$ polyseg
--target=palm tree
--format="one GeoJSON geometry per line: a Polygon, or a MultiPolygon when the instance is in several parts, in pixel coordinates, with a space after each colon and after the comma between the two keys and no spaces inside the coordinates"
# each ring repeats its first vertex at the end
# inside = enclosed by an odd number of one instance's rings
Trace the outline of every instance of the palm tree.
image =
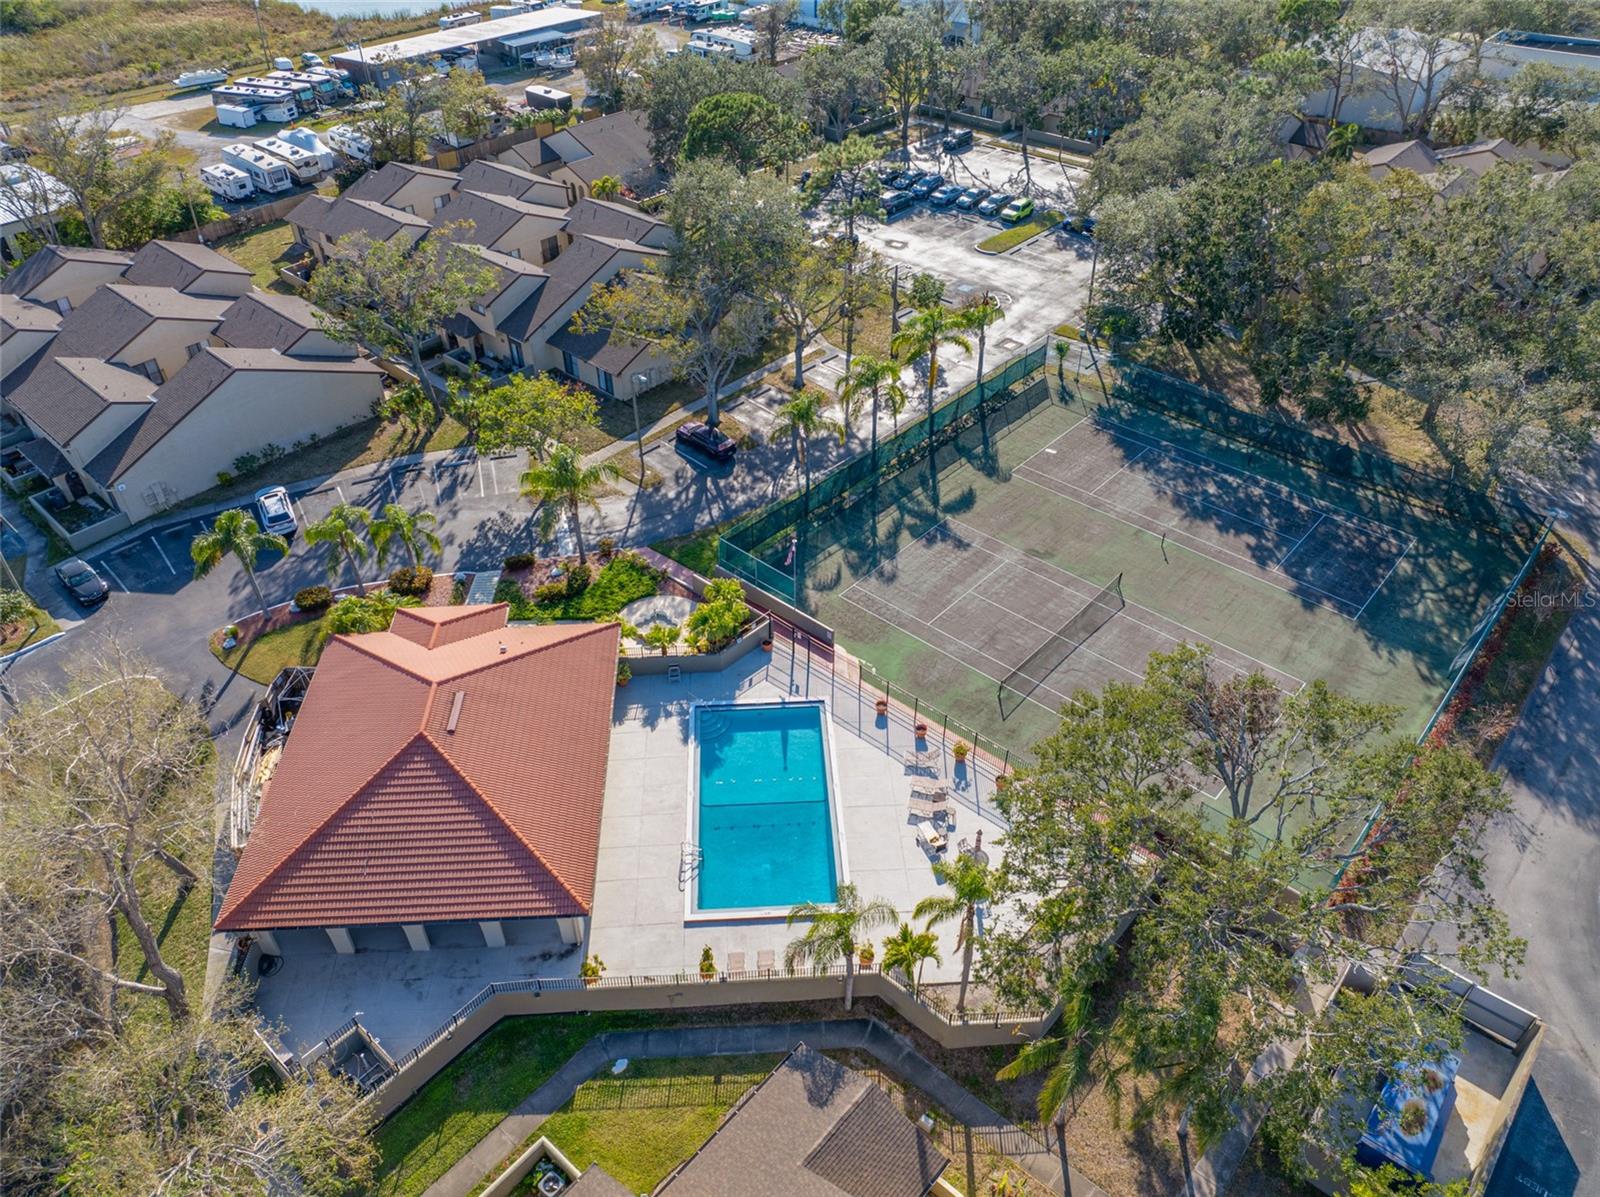
{"type": "Polygon", "coordinates": [[[932,895],[921,900],[914,909],[913,917],[927,919],[929,928],[958,917],[961,921],[956,946],[964,951],[957,1011],[964,1011],[970,977],[976,929],[976,906],[994,899],[995,879],[990,867],[974,855],[964,854],[951,861],[934,863],[934,873],[940,883],[950,887],[949,893],[932,895]]]}
{"type": "Polygon", "coordinates": [[[442,542],[433,530],[437,524],[437,518],[433,513],[421,509],[410,511],[395,502],[384,505],[379,515],[371,524],[371,536],[377,551],[377,560],[380,565],[385,564],[391,544],[398,543],[406,549],[413,567],[420,566],[423,548],[435,554],[442,552],[442,542]]]}
{"type": "Polygon", "coordinates": [[[1088,988],[1077,986],[1063,996],[1062,1011],[1051,1036],[1026,1043],[1014,1058],[995,1074],[997,1080],[1013,1080],[1042,1071],[1048,1072],[1037,1098],[1037,1109],[1042,1123],[1050,1123],[1087,1070],[1091,1054],[1092,1005],[1088,988]]]}
{"type": "Polygon", "coordinates": [[[255,594],[260,610],[265,613],[267,604],[253,569],[260,550],[271,550],[287,553],[289,544],[282,536],[262,531],[252,516],[242,509],[231,509],[218,514],[210,529],[197,535],[190,544],[195,579],[203,578],[226,557],[231,555],[238,560],[255,594]]]}
{"type": "Polygon", "coordinates": [[[957,314],[958,326],[965,331],[975,334],[977,339],[977,377],[980,388],[983,381],[987,330],[990,325],[1004,317],[1004,311],[992,294],[986,291],[982,295],[962,307],[957,314]]]}
{"type": "Polygon", "coordinates": [[[541,507],[540,524],[541,535],[548,537],[562,515],[567,515],[575,538],[580,564],[587,567],[587,559],[580,518],[582,508],[599,509],[598,494],[608,480],[621,476],[620,468],[608,461],[585,467],[578,451],[570,445],[562,444],[556,447],[545,462],[534,465],[522,475],[520,482],[521,494],[541,507]]]}
{"type": "Polygon", "coordinates": [[[871,446],[875,454],[878,442],[878,417],[881,398],[887,401],[894,418],[896,430],[900,411],[904,408],[908,396],[900,382],[901,364],[896,360],[863,354],[856,356],[846,376],[841,394],[847,406],[862,394],[870,395],[872,415],[871,446]]]}
{"type": "Polygon", "coordinates": [[[675,624],[653,624],[641,637],[645,645],[659,650],[661,656],[665,656],[670,648],[679,641],[683,630],[675,624]]]}
{"type": "Polygon", "coordinates": [[[373,519],[366,507],[342,502],[334,507],[325,518],[305,529],[306,541],[311,544],[328,544],[331,549],[327,572],[331,583],[336,579],[342,565],[347,561],[356,577],[358,593],[363,596],[366,592],[361,576],[361,563],[367,559],[368,551],[362,535],[373,519]]]}
{"type": "Polygon", "coordinates": [[[941,347],[948,345],[971,351],[971,343],[959,333],[963,327],[956,316],[940,303],[920,310],[906,322],[891,340],[891,350],[895,356],[913,360],[926,355],[928,359],[925,394],[931,437],[934,405],[934,392],[938,376],[938,353],[941,347]]]}
{"type": "Polygon", "coordinates": [[[902,923],[897,933],[884,941],[883,968],[888,969],[899,969],[910,983],[913,997],[919,993],[923,966],[930,959],[939,965],[943,963],[936,936],[931,930],[917,931],[910,923],[902,923]]]}
{"type": "Polygon", "coordinates": [[[892,903],[880,898],[862,905],[855,886],[847,883],[838,886],[835,904],[831,907],[808,902],[795,906],[788,915],[789,926],[800,920],[809,920],[811,924],[803,935],[791,941],[785,951],[785,968],[791,971],[798,965],[808,963],[819,969],[825,969],[843,961],[846,975],[844,1006],[847,1011],[852,1007],[857,938],[875,928],[894,924],[898,918],[892,903]]]}
{"type": "Polygon", "coordinates": [[[828,431],[836,433],[843,444],[848,430],[843,422],[831,420],[825,413],[830,399],[820,391],[808,387],[803,389],[779,409],[773,431],[775,435],[789,435],[794,443],[796,458],[803,471],[805,488],[810,491],[809,438],[821,432],[828,431]]]}

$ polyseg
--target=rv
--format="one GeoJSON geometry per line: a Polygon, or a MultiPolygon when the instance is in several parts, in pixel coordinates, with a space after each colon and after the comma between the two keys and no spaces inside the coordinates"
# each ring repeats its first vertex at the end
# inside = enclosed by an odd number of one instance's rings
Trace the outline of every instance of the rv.
{"type": "Polygon", "coordinates": [[[302,89],[308,88],[316,101],[323,103],[331,102],[337,95],[339,88],[338,81],[319,73],[274,71],[269,74],[268,78],[281,80],[284,85],[302,89]]]}
{"type": "Polygon", "coordinates": [[[656,15],[671,8],[671,0],[626,0],[627,11],[630,16],[637,17],[642,19],[656,15]]]}
{"type": "Polygon", "coordinates": [[[228,81],[228,72],[217,69],[197,69],[184,72],[171,81],[173,86],[179,90],[187,90],[213,86],[228,81]]]}
{"type": "Polygon", "coordinates": [[[482,14],[475,11],[469,11],[441,16],[438,21],[439,29],[446,30],[476,24],[482,21],[482,14]]]}
{"type": "Polygon", "coordinates": [[[523,14],[541,7],[542,4],[533,3],[528,0],[520,0],[520,2],[504,3],[490,6],[489,15],[490,20],[497,20],[507,17],[523,14]]]}
{"type": "Polygon", "coordinates": [[[245,86],[288,91],[299,106],[304,110],[309,110],[315,107],[316,101],[315,89],[310,85],[285,76],[292,72],[274,72],[268,77],[242,77],[234,81],[233,86],[245,86]]]}
{"type": "Polygon", "coordinates": [[[688,47],[691,53],[705,54],[705,50],[697,50],[697,46],[708,47],[713,53],[728,53],[740,60],[753,58],[755,54],[755,42],[747,35],[736,33],[727,33],[710,30],[697,30],[691,36],[688,47]]]}
{"type": "Polygon", "coordinates": [[[295,185],[293,175],[288,164],[261,149],[242,143],[233,143],[222,148],[223,162],[245,172],[258,190],[269,194],[291,189],[295,185]]]}
{"type": "Polygon", "coordinates": [[[552,110],[571,111],[573,98],[571,93],[556,88],[539,85],[527,85],[524,90],[524,103],[530,111],[541,111],[552,110]]]}
{"type": "Polygon", "coordinates": [[[227,201],[243,200],[254,194],[255,188],[250,176],[245,172],[228,164],[218,164],[202,168],[199,173],[202,184],[217,198],[227,201]]]}
{"type": "Polygon", "coordinates": [[[250,128],[260,121],[256,110],[253,106],[245,104],[234,105],[230,104],[222,104],[215,107],[215,117],[218,124],[229,127],[250,128]]]}
{"type": "Polygon", "coordinates": [[[296,182],[305,183],[315,181],[322,174],[322,164],[316,155],[276,137],[259,139],[254,143],[257,148],[288,164],[292,175],[296,182]]]}
{"type": "Polygon", "coordinates": [[[328,129],[326,139],[328,144],[339,153],[349,158],[359,161],[370,161],[372,154],[372,146],[370,140],[348,125],[338,125],[328,129]]]}
{"type": "Polygon", "coordinates": [[[214,106],[233,105],[245,105],[258,108],[270,103],[295,103],[293,92],[283,87],[270,87],[248,86],[235,83],[214,88],[211,94],[214,106]]]}
{"type": "Polygon", "coordinates": [[[298,148],[316,157],[322,170],[331,171],[336,165],[336,159],[333,149],[323,141],[316,131],[306,127],[298,126],[293,128],[283,130],[277,134],[278,139],[290,145],[298,148]]]}

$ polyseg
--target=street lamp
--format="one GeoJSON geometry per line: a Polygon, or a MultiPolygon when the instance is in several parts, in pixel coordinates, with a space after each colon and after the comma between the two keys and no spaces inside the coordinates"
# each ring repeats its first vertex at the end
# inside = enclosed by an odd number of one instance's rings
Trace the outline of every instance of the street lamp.
{"type": "Polygon", "coordinates": [[[640,468],[640,488],[643,489],[646,477],[645,454],[638,405],[638,393],[648,384],[648,376],[643,373],[639,373],[634,376],[635,384],[632,397],[632,403],[636,429],[636,438],[638,449],[640,468]]]}

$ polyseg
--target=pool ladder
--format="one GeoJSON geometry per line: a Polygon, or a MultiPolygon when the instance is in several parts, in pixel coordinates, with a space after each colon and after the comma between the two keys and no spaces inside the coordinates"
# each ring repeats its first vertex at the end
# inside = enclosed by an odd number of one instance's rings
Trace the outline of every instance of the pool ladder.
{"type": "Polygon", "coordinates": [[[680,864],[678,876],[678,886],[681,892],[686,889],[690,880],[700,872],[703,854],[698,845],[688,841],[682,841],[680,848],[680,864]]]}

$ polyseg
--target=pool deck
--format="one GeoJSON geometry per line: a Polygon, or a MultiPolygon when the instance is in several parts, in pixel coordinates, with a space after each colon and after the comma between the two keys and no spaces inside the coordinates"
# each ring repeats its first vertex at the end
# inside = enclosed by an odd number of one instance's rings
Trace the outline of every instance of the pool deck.
{"type": "MultiPolygon", "coordinates": [[[[759,951],[770,949],[781,968],[784,947],[803,928],[789,928],[783,918],[737,918],[685,921],[685,898],[678,876],[691,793],[692,708],[696,702],[773,702],[788,699],[787,674],[775,659],[756,652],[720,674],[686,674],[675,684],[662,677],[637,678],[617,695],[589,950],[605,960],[609,975],[693,971],[708,943],[719,967],[725,967],[729,951],[744,951],[746,969],[756,969],[759,951]]],[[[887,732],[874,726],[870,715],[863,735],[852,729],[845,711],[825,724],[832,743],[833,793],[849,874],[864,900],[886,898],[906,920],[919,900],[940,890],[908,812],[912,781],[932,779],[929,773],[912,773],[884,743],[887,732]]],[[[954,840],[974,838],[979,827],[992,861],[999,862],[1002,825],[989,814],[986,788],[982,814],[966,772],[946,776],[958,807],[954,840]]],[[[944,966],[927,965],[925,980],[959,979],[960,957],[955,948],[955,925],[939,927],[944,966]]],[[[892,928],[873,934],[880,941],[892,928]]]]}

